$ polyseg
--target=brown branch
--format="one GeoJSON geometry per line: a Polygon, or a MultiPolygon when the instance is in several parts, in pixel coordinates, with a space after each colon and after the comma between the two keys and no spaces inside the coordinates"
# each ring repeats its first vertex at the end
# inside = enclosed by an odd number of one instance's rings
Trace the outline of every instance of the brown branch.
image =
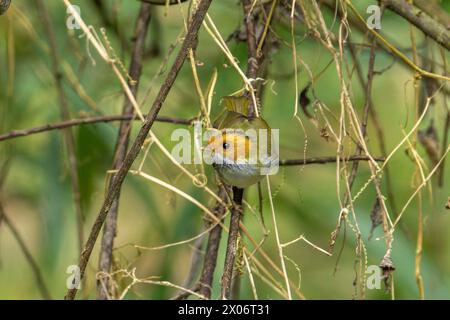
{"type": "Polygon", "coordinates": [[[425,12],[430,16],[435,19],[436,19],[442,24],[449,30],[450,30],[450,15],[440,7],[439,3],[435,0],[414,0],[414,5],[416,6],[425,12]]]}
{"type": "Polygon", "coordinates": [[[52,299],[49,293],[49,291],[45,284],[43,276],[37,263],[34,259],[30,251],[22,238],[20,234],[5,212],[2,204],[0,201],[0,221],[4,221],[10,230],[13,236],[16,240],[25,256],[26,259],[31,267],[37,283],[39,291],[44,299],[48,300],[52,299]]]}
{"type": "MultiPolygon", "coordinates": [[[[79,262],[80,273],[83,278],[91,254],[102,226],[111,208],[112,203],[118,194],[128,172],[137,157],[158,114],[169,92],[173,85],[190,49],[196,46],[198,32],[212,0],[201,0],[196,11],[193,16],[181,48],[163,84],[160,89],[150,110],[132,146],[119,170],[115,175],[105,200],[94,223],[79,262]]],[[[74,299],[77,291],[76,289],[70,289],[64,298],[70,300],[74,299]]]]}
{"type": "MultiPolygon", "coordinates": [[[[240,279],[239,275],[233,275],[239,232],[239,225],[241,221],[242,210],[242,198],[244,190],[233,186],[233,206],[231,210],[230,227],[227,244],[226,251],[224,268],[221,281],[221,299],[237,299],[238,292],[240,287],[240,279]]],[[[259,66],[259,59],[257,49],[257,38],[255,21],[259,17],[252,11],[252,2],[249,0],[242,0],[241,3],[243,8],[244,18],[244,25],[246,32],[246,39],[248,54],[246,76],[251,79],[255,80],[258,76],[259,66]]],[[[258,106],[258,98],[256,100],[256,105],[254,100],[249,97],[250,105],[249,103],[248,117],[255,117],[258,106]]],[[[259,94],[256,90],[256,80],[252,84],[252,88],[255,92],[255,96],[259,97],[259,94]]],[[[245,93],[250,96],[249,92],[245,93]]]]}
{"type": "MultiPolygon", "coordinates": [[[[450,111],[447,96],[443,96],[443,104],[446,111],[446,118],[443,130],[442,138],[441,153],[441,158],[445,157],[446,148],[447,148],[450,130],[450,111]]],[[[444,184],[445,162],[447,161],[442,161],[439,169],[438,178],[438,186],[442,188],[444,184]]],[[[441,52],[444,66],[444,70],[445,74],[448,74],[448,68],[444,50],[442,48],[441,52]]]]}
{"type": "MultiPolygon", "coordinates": [[[[141,75],[144,53],[145,41],[150,23],[151,17],[151,5],[147,3],[142,3],[137,18],[134,35],[134,46],[132,50],[132,56],[129,69],[129,75],[134,82],[129,81],[129,85],[133,96],[137,95],[138,88],[141,75]]],[[[98,271],[104,273],[109,273],[111,269],[114,240],[116,234],[119,203],[120,195],[119,191],[111,206],[110,212],[106,219],[101,246],[98,271]]],[[[123,121],[120,125],[117,141],[114,154],[112,169],[115,170],[119,169],[126,155],[128,147],[130,135],[131,125],[131,121],[123,121]]],[[[107,278],[97,281],[97,299],[102,300],[106,300],[108,296],[109,282],[107,278]]],[[[132,103],[126,95],[122,111],[122,115],[134,116],[135,114],[132,103]]]]}
{"type": "Polygon", "coordinates": [[[246,36],[248,51],[248,62],[246,74],[249,78],[256,79],[258,72],[259,65],[258,61],[257,48],[257,41],[255,23],[255,18],[254,14],[250,11],[252,7],[252,1],[248,0],[242,0],[242,4],[244,13],[244,23],[246,32],[246,36]]]}
{"type": "MultiPolygon", "coordinates": [[[[231,210],[231,214],[229,232],[227,244],[224,268],[221,283],[221,299],[232,299],[232,292],[231,288],[233,287],[238,290],[233,290],[235,295],[239,291],[240,281],[239,276],[233,276],[233,273],[237,248],[237,243],[242,212],[242,199],[244,190],[233,186],[233,206],[231,210]]],[[[259,15],[252,11],[252,1],[248,0],[241,0],[244,14],[244,24],[246,31],[246,39],[248,50],[248,62],[246,74],[249,79],[257,79],[260,71],[260,67],[268,51],[266,38],[262,39],[265,35],[261,32],[261,36],[257,36],[256,31],[257,24],[259,26],[259,15]],[[258,52],[258,43],[263,40],[261,52],[258,52]]],[[[253,99],[250,99],[249,117],[255,116],[258,105],[254,105],[253,99]]],[[[257,102],[260,100],[260,92],[256,92],[257,102]]],[[[254,90],[256,91],[256,83],[255,80],[252,84],[254,90]]],[[[262,20],[266,23],[270,25],[271,21],[262,20]]],[[[264,25],[261,25],[262,29],[264,29],[264,25]]],[[[265,68],[261,71],[265,72],[265,68]]]]}
{"type": "MultiPolygon", "coordinates": [[[[225,258],[224,268],[221,280],[221,299],[231,299],[234,266],[237,248],[237,243],[242,212],[242,199],[244,190],[233,186],[233,205],[231,211],[230,225],[225,258]]],[[[252,1],[248,0],[241,0],[244,14],[244,24],[246,32],[246,39],[248,50],[248,62],[246,74],[249,79],[257,79],[260,64],[264,57],[258,55],[257,48],[258,38],[256,34],[256,28],[255,21],[259,17],[253,12],[251,12],[252,6],[252,1]]],[[[253,99],[249,99],[250,103],[248,114],[250,118],[255,116],[258,105],[255,105],[253,99]]],[[[239,287],[239,277],[234,277],[235,281],[234,287],[239,287]]],[[[252,82],[253,90],[256,90],[255,82],[252,82]]]]}
{"type": "Polygon", "coordinates": [[[234,266],[237,249],[237,241],[239,234],[239,229],[241,217],[243,211],[242,206],[242,201],[244,189],[239,188],[233,186],[233,206],[231,210],[231,214],[229,232],[226,253],[223,273],[221,281],[221,299],[225,299],[229,300],[231,297],[231,285],[232,283],[234,266]]]}
{"type": "Polygon", "coordinates": [[[382,0],[382,3],[389,9],[393,11],[407,20],[423,32],[427,36],[431,38],[448,50],[450,50],[450,31],[444,26],[435,20],[426,13],[410,3],[404,0],[382,0]]]}
{"type": "MultiPolygon", "coordinates": [[[[248,78],[252,79],[256,79],[258,74],[259,65],[257,51],[257,41],[255,23],[255,18],[254,14],[250,11],[252,7],[252,2],[249,0],[242,0],[241,2],[243,7],[244,17],[244,24],[246,32],[246,38],[248,50],[248,62],[246,74],[248,78]]],[[[249,117],[255,117],[255,109],[259,107],[253,103],[253,99],[248,99],[250,100],[249,117]]],[[[254,90],[255,88],[254,83],[252,83],[254,90]]]]}
{"type": "MultiPolygon", "coordinates": [[[[58,95],[61,117],[63,121],[67,121],[71,119],[69,106],[63,86],[62,70],[60,68],[61,63],[57,50],[56,40],[50,16],[45,3],[43,0],[38,0],[36,3],[50,47],[50,57],[52,61],[52,70],[58,95]]],[[[75,148],[75,140],[71,128],[66,128],[64,131],[64,136],[67,150],[69,165],[69,169],[71,180],[74,202],[77,227],[79,251],[80,255],[84,241],[83,230],[83,219],[84,221],[81,205],[81,198],[78,171],[78,166],[75,148]]]]}
{"type": "MultiPolygon", "coordinates": [[[[271,41],[269,41],[271,33],[269,31],[266,35],[263,31],[265,27],[270,28],[273,19],[267,21],[269,13],[266,11],[272,7],[273,2],[267,2],[261,5],[261,8],[254,7],[252,12],[249,11],[252,9],[252,0],[241,0],[244,14],[244,25],[246,33],[245,39],[247,44],[248,56],[248,61],[246,73],[247,77],[254,80],[260,77],[266,78],[268,71],[268,63],[267,58],[269,54],[271,41]]],[[[262,96],[263,86],[262,82],[253,81],[252,85],[254,90],[255,90],[258,104],[260,104],[260,100],[262,96]]],[[[255,116],[253,108],[262,107],[261,105],[257,106],[253,106],[253,100],[249,100],[251,106],[249,114],[250,117],[255,116]]]]}
{"type": "MultiPolygon", "coordinates": [[[[217,261],[218,252],[222,233],[222,226],[218,223],[207,218],[206,217],[205,228],[210,228],[213,223],[216,225],[209,232],[206,252],[204,256],[202,270],[200,278],[196,284],[190,290],[198,293],[209,299],[211,298],[212,284],[217,261]]],[[[227,191],[224,185],[220,185],[217,194],[221,201],[217,201],[214,208],[211,210],[216,217],[222,222],[223,222],[222,218],[226,212],[226,207],[221,203],[228,203],[228,196],[227,191]]],[[[170,300],[183,300],[188,298],[191,294],[190,292],[180,292],[170,300]]],[[[184,287],[190,287],[195,271],[192,265],[190,273],[184,287]]],[[[194,252],[193,260],[198,258],[197,257],[194,252]]]]}
{"type": "MultiPolygon", "coordinates": [[[[308,158],[302,159],[298,159],[280,160],[279,163],[280,166],[298,166],[314,164],[324,164],[337,162],[338,158],[331,156],[329,157],[308,158]]],[[[345,158],[339,158],[339,161],[345,162],[360,161],[371,161],[369,157],[361,155],[352,156],[345,158]]],[[[386,159],[382,157],[373,157],[374,160],[378,162],[382,162],[386,159]]]]}
{"type": "MultiPolygon", "coordinates": [[[[212,284],[217,261],[218,252],[221,238],[222,228],[219,224],[215,224],[217,225],[210,231],[207,244],[202,273],[199,282],[199,293],[208,298],[211,298],[212,284]]],[[[221,219],[226,212],[226,208],[219,202],[217,202],[213,212],[215,216],[221,219]]],[[[218,195],[223,202],[227,204],[227,195],[226,190],[224,186],[219,186],[218,195]]]]}
{"type": "MultiPolygon", "coordinates": [[[[133,115],[113,115],[111,116],[99,116],[87,118],[74,119],[53,124],[48,124],[38,127],[20,130],[14,130],[0,135],[0,142],[11,139],[28,136],[44,132],[63,129],[74,126],[90,124],[101,123],[106,123],[120,121],[141,121],[133,115]]],[[[189,120],[185,119],[180,119],[162,116],[158,116],[156,119],[157,122],[169,123],[176,124],[191,125],[195,118],[189,120]]]]}

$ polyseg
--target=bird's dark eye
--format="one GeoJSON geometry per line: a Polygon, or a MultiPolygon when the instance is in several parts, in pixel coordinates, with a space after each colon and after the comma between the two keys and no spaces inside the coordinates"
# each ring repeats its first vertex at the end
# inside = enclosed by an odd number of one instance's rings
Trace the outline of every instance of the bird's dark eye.
{"type": "Polygon", "coordinates": [[[223,149],[225,149],[225,150],[229,148],[229,144],[227,143],[223,143],[223,149]]]}

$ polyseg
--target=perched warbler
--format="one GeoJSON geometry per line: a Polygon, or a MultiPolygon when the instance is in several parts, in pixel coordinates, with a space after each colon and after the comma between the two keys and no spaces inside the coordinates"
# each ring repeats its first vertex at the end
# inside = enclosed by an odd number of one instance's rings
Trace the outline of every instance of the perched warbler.
{"type": "Polygon", "coordinates": [[[222,103],[225,109],[212,126],[214,127],[213,133],[209,138],[206,148],[210,153],[211,163],[225,182],[230,185],[241,188],[245,188],[260,181],[265,175],[274,173],[274,169],[278,169],[278,156],[276,148],[273,147],[272,131],[266,121],[260,117],[249,117],[249,110],[250,102],[248,97],[244,96],[227,96],[222,99],[222,103]]]}

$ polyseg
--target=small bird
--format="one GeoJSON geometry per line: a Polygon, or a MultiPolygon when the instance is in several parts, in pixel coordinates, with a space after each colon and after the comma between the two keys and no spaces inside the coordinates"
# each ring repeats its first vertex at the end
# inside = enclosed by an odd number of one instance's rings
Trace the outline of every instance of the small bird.
{"type": "Polygon", "coordinates": [[[260,117],[249,117],[249,110],[250,102],[248,97],[243,96],[228,96],[221,99],[225,109],[214,123],[213,135],[209,139],[206,148],[211,154],[211,160],[212,164],[224,181],[227,184],[240,188],[245,188],[258,182],[275,167],[278,168],[278,155],[272,147],[272,138],[271,129],[265,120],[260,117]]]}

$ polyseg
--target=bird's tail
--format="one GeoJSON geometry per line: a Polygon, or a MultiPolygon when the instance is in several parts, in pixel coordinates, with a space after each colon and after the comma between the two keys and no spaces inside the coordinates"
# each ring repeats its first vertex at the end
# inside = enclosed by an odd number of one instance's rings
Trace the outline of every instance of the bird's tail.
{"type": "Polygon", "coordinates": [[[242,114],[247,117],[249,116],[249,109],[250,103],[249,98],[243,95],[241,96],[227,96],[223,98],[222,102],[227,111],[231,111],[242,114]]]}

